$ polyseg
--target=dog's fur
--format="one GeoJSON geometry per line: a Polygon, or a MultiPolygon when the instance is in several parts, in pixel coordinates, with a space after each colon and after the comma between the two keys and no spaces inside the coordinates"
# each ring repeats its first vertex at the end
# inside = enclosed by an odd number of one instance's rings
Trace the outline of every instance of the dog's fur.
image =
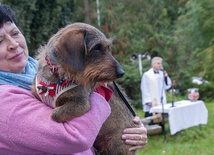
{"type": "MultiPolygon", "coordinates": [[[[123,130],[126,128],[133,127],[137,127],[133,122],[133,116],[131,112],[127,107],[119,95],[117,91],[112,82],[108,82],[107,87],[109,88],[113,91],[113,95],[109,101],[109,102],[111,109],[111,113],[110,115],[103,125],[98,135],[94,144],[94,146],[98,151],[99,155],[135,155],[137,151],[127,151],[130,146],[125,144],[123,140],[121,140],[123,130]]],[[[121,91],[121,92],[126,99],[130,102],[129,98],[128,97],[125,92],[120,85],[117,84],[117,85],[121,91]]]]}
{"type": "MultiPolygon", "coordinates": [[[[52,36],[47,44],[39,49],[38,62],[38,72],[32,86],[32,93],[39,99],[40,99],[37,88],[38,84],[37,79],[42,80],[45,84],[53,83],[61,85],[65,80],[71,81],[75,88],[70,89],[63,93],[57,98],[51,117],[54,121],[63,122],[70,120],[87,112],[90,108],[90,104],[88,99],[90,94],[96,87],[99,82],[103,82],[104,83],[116,80],[122,76],[124,72],[119,64],[111,54],[110,48],[112,43],[112,39],[107,39],[104,34],[94,27],[83,23],[73,23],[58,31],[55,35],[52,36]]],[[[100,154],[120,155],[129,155],[128,148],[121,139],[122,130],[133,125],[131,114],[124,112],[126,111],[123,105],[119,105],[121,101],[115,93],[109,103],[110,103],[112,111],[111,115],[104,124],[96,140],[94,145],[100,154]]],[[[45,94],[49,91],[46,86],[42,86],[40,91],[45,94]]]]}

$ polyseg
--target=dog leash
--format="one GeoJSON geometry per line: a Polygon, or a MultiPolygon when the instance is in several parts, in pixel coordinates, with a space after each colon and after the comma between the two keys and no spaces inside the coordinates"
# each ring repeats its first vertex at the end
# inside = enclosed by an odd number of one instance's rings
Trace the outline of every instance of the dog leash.
{"type": "Polygon", "coordinates": [[[130,111],[135,118],[136,114],[134,110],[133,109],[124,96],[121,92],[116,83],[113,81],[113,83],[119,95],[130,111]]]}

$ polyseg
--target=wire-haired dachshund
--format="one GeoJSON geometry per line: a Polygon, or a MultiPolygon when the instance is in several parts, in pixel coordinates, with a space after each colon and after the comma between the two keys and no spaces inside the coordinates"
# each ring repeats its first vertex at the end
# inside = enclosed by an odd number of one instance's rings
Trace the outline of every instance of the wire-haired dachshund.
{"type": "MultiPolygon", "coordinates": [[[[51,37],[47,44],[39,48],[37,57],[38,61],[38,70],[32,88],[32,93],[40,100],[53,108],[51,117],[54,121],[61,122],[67,121],[84,114],[90,109],[89,96],[92,91],[94,91],[99,83],[107,83],[115,80],[123,76],[124,72],[117,60],[113,57],[111,53],[112,39],[107,39],[103,33],[93,26],[83,23],[73,23],[61,29],[51,37]]],[[[120,155],[130,155],[135,153],[128,151],[129,146],[124,144],[124,140],[121,140],[122,130],[128,127],[134,126],[133,121],[132,123],[133,118],[129,112],[123,106],[119,105],[122,102],[115,92],[112,98],[109,102],[112,110],[111,115],[104,124],[94,144],[95,148],[99,154],[120,155]]],[[[108,87],[112,87],[110,83],[108,87]]]]}

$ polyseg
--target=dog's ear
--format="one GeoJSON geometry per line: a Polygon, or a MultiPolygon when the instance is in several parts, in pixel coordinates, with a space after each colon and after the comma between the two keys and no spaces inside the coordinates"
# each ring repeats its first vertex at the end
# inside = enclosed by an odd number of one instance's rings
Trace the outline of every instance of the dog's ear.
{"type": "Polygon", "coordinates": [[[72,30],[62,34],[59,39],[56,45],[56,47],[62,58],[65,62],[67,64],[75,70],[79,71],[83,71],[84,69],[84,64],[86,49],[85,41],[84,40],[85,32],[81,30],[72,30]]]}

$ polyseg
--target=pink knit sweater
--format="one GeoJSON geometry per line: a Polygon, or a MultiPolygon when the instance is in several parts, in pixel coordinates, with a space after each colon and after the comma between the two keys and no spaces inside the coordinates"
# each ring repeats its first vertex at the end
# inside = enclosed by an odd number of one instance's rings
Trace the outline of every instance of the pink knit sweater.
{"type": "Polygon", "coordinates": [[[28,155],[32,154],[43,155],[57,154],[80,155],[90,155],[94,154],[93,145],[95,139],[104,121],[106,120],[110,113],[110,109],[109,105],[103,97],[95,92],[91,94],[90,99],[91,103],[91,107],[90,111],[83,115],[68,122],[62,123],[58,123],[51,120],[50,116],[52,109],[48,106],[44,104],[39,101],[28,91],[24,89],[9,85],[0,85],[0,155],[28,155]]]}

